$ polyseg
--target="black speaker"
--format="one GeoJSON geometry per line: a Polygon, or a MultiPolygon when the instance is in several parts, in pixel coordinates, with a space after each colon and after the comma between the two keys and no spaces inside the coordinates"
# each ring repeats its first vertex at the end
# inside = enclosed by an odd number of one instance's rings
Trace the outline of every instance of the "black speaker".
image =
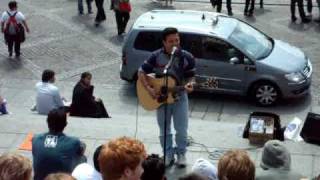
{"type": "Polygon", "coordinates": [[[320,114],[317,114],[309,112],[307,116],[302,129],[300,135],[306,142],[320,145],[320,114]]]}

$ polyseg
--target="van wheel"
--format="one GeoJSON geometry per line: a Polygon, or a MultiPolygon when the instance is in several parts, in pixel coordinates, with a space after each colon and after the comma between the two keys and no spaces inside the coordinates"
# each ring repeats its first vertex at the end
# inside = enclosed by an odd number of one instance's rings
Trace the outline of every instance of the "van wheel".
{"type": "Polygon", "coordinates": [[[271,106],[277,103],[277,102],[280,98],[280,92],[278,89],[278,87],[271,83],[267,82],[260,82],[262,83],[257,83],[254,87],[252,95],[256,103],[261,106],[271,106]]]}

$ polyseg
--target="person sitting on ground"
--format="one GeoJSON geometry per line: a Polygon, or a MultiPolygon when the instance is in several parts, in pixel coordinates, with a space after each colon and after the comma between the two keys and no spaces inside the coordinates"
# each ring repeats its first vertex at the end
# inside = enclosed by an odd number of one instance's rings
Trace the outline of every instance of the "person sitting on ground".
{"type": "Polygon", "coordinates": [[[254,180],[255,178],[255,166],[254,164],[245,151],[241,150],[232,150],[227,152],[219,159],[218,166],[218,179],[221,180],[254,180]]]}
{"type": "Polygon", "coordinates": [[[15,153],[8,153],[0,156],[0,179],[3,180],[30,180],[32,176],[32,168],[31,161],[27,158],[19,154],[15,153]]]}
{"type": "Polygon", "coordinates": [[[165,175],[165,166],[163,161],[164,160],[160,158],[159,155],[155,154],[150,154],[143,163],[142,166],[144,170],[144,171],[141,177],[141,180],[165,180],[167,179],[165,175]]]}
{"type": "Polygon", "coordinates": [[[6,99],[5,99],[0,96],[0,113],[3,114],[8,114],[7,107],[6,106],[7,102],[6,99]]]}
{"type": "Polygon", "coordinates": [[[34,136],[32,140],[32,152],[33,158],[34,176],[34,180],[43,180],[48,174],[53,173],[62,172],[71,173],[76,165],[86,161],[86,157],[84,155],[85,148],[85,144],[83,143],[77,138],[65,135],[63,131],[67,124],[67,116],[65,110],[61,108],[59,109],[54,109],[50,111],[47,118],[47,122],[49,130],[49,132],[37,135],[34,136]]]}
{"type": "Polygon", "coordinates": [[[203,176],[206,180],[218,180],[217,174],[217,170],[215,166],[207,160],[203,159],[204,158],[200,158],[196,160],[196,161],[192,167],[192,172],[196,173],[203,176]]]}
{"type": "Polygon", "coordinates": [[[109,118],[109,116],[107,112],[101,99],[99,98],[95,98],[93,95],[94,86],[91,83],[92,76],[90,72],[85,72],[81,74],[81,78],[74,88],[73,92],[72,103],[70,109],[70,115],[73,116],[87,117],[100,118],[109,118]]]}
{"type": "Polygon", "coordinates": [[[110,141],[104,145],[100,153],[99,158],[99,163],[100,171],[104,180],[140,180],[141,176],[143,172],[142,164],[146,157],[146,151],[144,145],[141,141],[132,138],[126,137],[122,137],[110,141]]]}
{"type": "MultiPolygon", "coordinates": [[[[49,174],[44,180],[79,180],[77,179],[76,179],[70,175],[65,173],[51,173],[53,174],[49,174]]],[[[89,180],[88,178],[87,180],[89,180]]],[[[90,180],[92,180],[91,178],[90,180]]]]}
{"type": "Polygon", "coordinates": [[[291,167],[291,157],[289,152],[282,142],[278,140],[271,140],[266,143],[265,144],[263,148],[262,157],[260,165],[262,169],[257,171],[257,175],[256,179],[259,180],[279,180],[277,179],[286,180],[299,180],[303,178],[304,177],[300,174],[296,172],[292,171],[290,171],[291,167]]]}
{"type": "Polygon", "coordinates": [[[100,145],[95,151],[93,156],[94,168],[89,164],[87,163],[83,163],[79,164],[74,170],[73,169],[72,176],[78,180],[102,180],[102,177],[100,173],[99,163],[98,160],[100,152],[102,148],[102,145],[100,145]]]}
{"type": "Polygon", "coordinates": [[[197,173],[192,173],[185,175],[179,178],[179,180],[205,180],[207,179],[203,176],[197,173]]]}
{"type": "Polygon", "coordinates": [[[55,81],[55,72],[49,69],[47,69],[43,71],[42,76],[42,82],[38,82],[36,85],[37,94],[36,99],[36,107],[32,109],[37,111],[38,113],[46,115],[53,109],[64,107],[64,104],[59,92],[59,89],[54,85],[53,84],[55,81]]]}

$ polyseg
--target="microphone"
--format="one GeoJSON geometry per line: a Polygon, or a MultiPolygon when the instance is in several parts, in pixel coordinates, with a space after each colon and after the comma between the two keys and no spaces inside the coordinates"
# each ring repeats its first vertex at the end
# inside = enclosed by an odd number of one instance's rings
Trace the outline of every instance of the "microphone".
{"type": "Polygon", "coordinates": [[[175,55],[174,54],[178,48],[175,46],[173,46],[171,53],[171,55],[175,55]]]}

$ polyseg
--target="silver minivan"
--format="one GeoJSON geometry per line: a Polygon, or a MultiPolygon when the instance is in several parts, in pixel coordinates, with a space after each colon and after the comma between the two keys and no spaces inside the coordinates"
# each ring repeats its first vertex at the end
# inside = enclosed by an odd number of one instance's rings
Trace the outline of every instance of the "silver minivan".
{"type": "Polygon", "coordinates": [[[281,98],[289,98],[298,97],[307,94],[310,88],[312,73],[312,66],[308,57],[301,50],[282,41],[271,38],[259,30],[236,18],[230,17],[223,14],[210,12],[183,10],[153,10],[142,15],[137,19],[128,33],[123,47],[122,62],[120,69],[120,76],[123,80],[134,81],[137,79],[137,72],[140,66],[150,55],[152,51],[162,47],[161,34],[162,30],[167,27],[175,27],[179,30],[181,45],[182,48],[192,53],[196,59],[196,82],[204,85],[195,90],[218,93],[244,95],[248,95],[253,98],[259,104],[263,106],[273,105],[281,98]]]}

